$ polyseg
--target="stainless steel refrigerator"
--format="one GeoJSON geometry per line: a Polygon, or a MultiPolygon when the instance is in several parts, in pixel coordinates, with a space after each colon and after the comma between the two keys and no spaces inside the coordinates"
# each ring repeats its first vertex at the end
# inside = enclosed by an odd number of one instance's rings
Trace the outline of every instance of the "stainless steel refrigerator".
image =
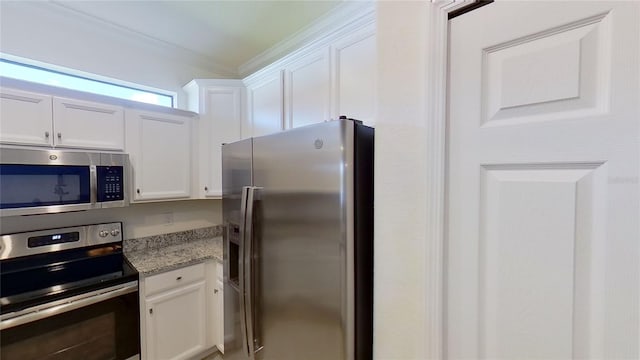
{"type": "Polygon", "coordinates": [[[356,121],[343,119],[298,128],[266,136],[251,138],[222,146],[223,179],[223,215],[226,228],[224,236],[224,360],[363,360],[372,358],[373,252],[373,164],[374,130],[356,121]]]}

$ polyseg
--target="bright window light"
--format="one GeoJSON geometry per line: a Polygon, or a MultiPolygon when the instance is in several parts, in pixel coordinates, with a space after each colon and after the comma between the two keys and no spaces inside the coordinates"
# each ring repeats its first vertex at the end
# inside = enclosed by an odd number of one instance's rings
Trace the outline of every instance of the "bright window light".
{"type": "Polygon", "coordinates": [[[174,100],[173,96],[156,92],[139,89],[107,82],[69,74],[57,71],[46,69],[42,67],[26,64],[0,58],[0,76],[33,82],[48,85],[97,94],[146,103],[169,107],[174,107],[174,100]]]}

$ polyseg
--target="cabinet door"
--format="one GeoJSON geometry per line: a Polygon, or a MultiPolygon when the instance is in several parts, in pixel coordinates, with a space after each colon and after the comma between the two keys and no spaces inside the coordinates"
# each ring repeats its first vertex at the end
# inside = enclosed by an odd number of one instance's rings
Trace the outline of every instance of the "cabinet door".
{"type": "Polygon", "coordinates": [[[245,138],[253,136],[259,136],[278,132],[283,130],[283,76],[280,70],[261,79],[258,83],[249,85],[248,86],[249,123],[251,131],[246,133],[243,132],[242,137],[245,138]]]}
{"type": "Polygon", "coordinates": [[[370,26],[336,41],[332,46],[332,57],[333,61],[332,78],[332,109],[331,113],[334,118],[344,115],[355,119],[362,120],[365,124],[370,126],[374,125],[375,103],[376,92],[377,62],[376,38],[374,26],[370,26]]]}
{"type": "Polygon", "coordinates": [[[287,67],[285,78],[285,114],[287,127],[292,128],[325,121],[330,119],[329,110],[329,86],[330,82],[328,52],[325,48],[321,50],[314,52],[303,57],[287,67]]]}
{"type": "Polygon", "coordinates": [[[129,152],[132,169],[132,177],[133,201],[190,198],[191,164],[191,118],[189,117],[133,110],[126,110],[126,151],[129,152]]]}
{"type": "Polygon", "coordinates": [[[539,2],[498,1],[449,21],[449,71],[447,115],[447,213],[445,270],[444,350],[451,359],[640,359],[640,240],[640,187],[638,183],[640,168],[640,2],[595,1],[539,2]]]}
{"type": "Polygon", "coordinates": [[[200,123],[203,127],[200,132],[201,155],[200,172],[200,191],[201,197],[222,197],[222,183],[221,144],[239,140],[241,129],[242,88],[236,87],[211,87],[204,91],[206,111],[200,123]]]}
{"type": "Polygon", "coordinates": [[[124,121],[123,108],[118,106],[71,99],[53,97],[53,104],[54,134],[55,132],[54,146],[73,148],[100,149],[122,151],[124,147],[124,121]]]}
{"type": "Polygon", "coordinates": [[[221,263],[217,263],[216,266],[216,276],[217,274],[215,291],[214,292],[216,296],[215,311],[216,317],[215,315],[214,324],[215,329],[214,333],[215,339],[215,343],[216,347],[220,350],[220,352],[224,353],[224,297],[223,288],[224,290],[223,281],[223,269],[221,263]]]}
{"type": "Polygon", "coordinates": [[[149,359],[175,360],[188,358],[206,349],[206,324],[204,315],[206,311],[205,302],[205,282],[197,283],[159,294],[146,300],[146,338],[147,354],[149,359]]]}
{"type": "Polygon", "coordinates": [[[51,96],[5,88],[0,89],[0,142],[4,143],[13,144],[48,146],[52,145],[52,100],[51,96]]]}

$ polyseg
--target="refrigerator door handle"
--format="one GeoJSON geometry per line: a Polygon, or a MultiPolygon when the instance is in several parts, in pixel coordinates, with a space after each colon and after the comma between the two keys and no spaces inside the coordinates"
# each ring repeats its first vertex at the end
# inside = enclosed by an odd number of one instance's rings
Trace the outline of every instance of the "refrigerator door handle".
{"type": "Polygon", "coordinates": [[[250,187],[246,186],[242,188],[241,205],[241,216],[239,250],[239,287],[240,309],[240,315],[241,319],[240,324],[243,344],[242,348],[245,355],[250,359],[250,354],[248,346],[249,343],[247,333],[247,319],[245,299],[245,294],[247,285],[246,282],[245,268],[246,258],[246,244],[247,236],[246,238],[247,215],[247,200],[250,187]]]}
{"type": "Polygon", "coordinates": [[[245,248],[244,270],[245,282],[245,302],[246,329],[249,358],[251,360],[255,360],[255,353],[263,348],[256,349],[256,343],[254,327],[254,318],[256,314],[254,313],[253,292],[255,284],[254,254],[254,228],[253,224],[254,210],[254,205],[257,199],[256,193],[263,188],[258,187],[248,187],[246,206],[245,241],[246,239],[245,248]]]}

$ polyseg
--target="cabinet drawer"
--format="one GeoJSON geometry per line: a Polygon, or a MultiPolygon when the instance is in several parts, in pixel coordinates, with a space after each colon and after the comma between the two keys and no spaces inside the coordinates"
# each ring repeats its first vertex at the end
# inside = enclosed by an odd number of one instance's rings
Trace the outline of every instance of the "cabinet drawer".
{"type": "Polygon", "coordinates": [[[205,278],[205,268],[204,263],[198,264],[181,268],[148,277],[145,281],[145,297],[155,293],[182,286],[205,278]]]}

